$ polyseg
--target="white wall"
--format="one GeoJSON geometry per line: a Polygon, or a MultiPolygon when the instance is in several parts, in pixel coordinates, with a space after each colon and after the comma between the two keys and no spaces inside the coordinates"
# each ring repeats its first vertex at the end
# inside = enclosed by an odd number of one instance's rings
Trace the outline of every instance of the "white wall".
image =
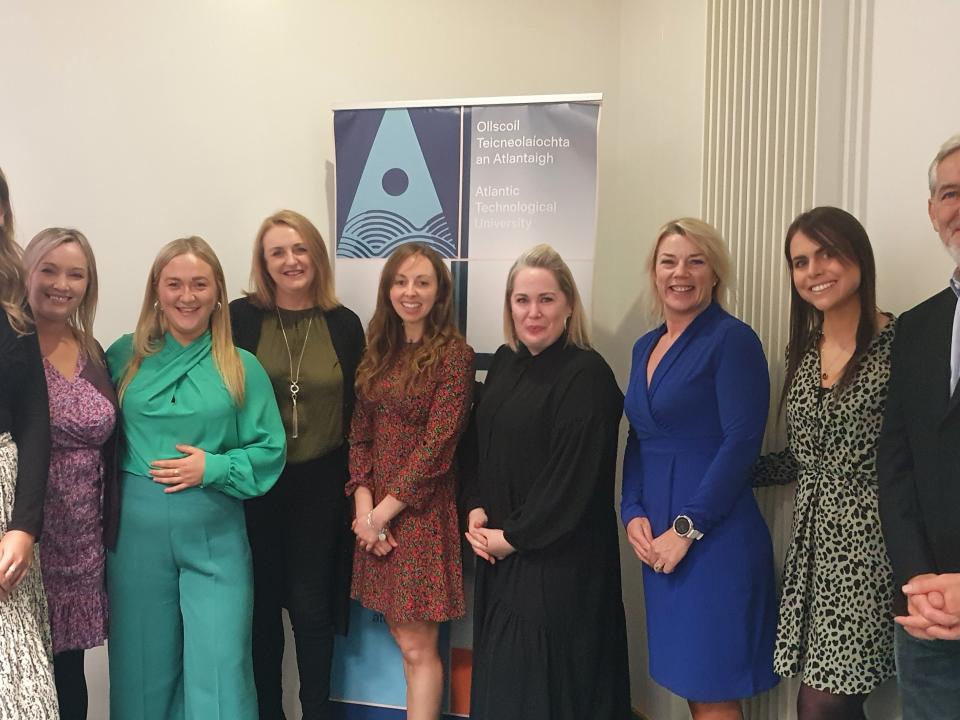
{"type": "Polygon", "coordinates": [[[48,0],[26,3],[3,0],[0,55],[3,108],[0,119],[0,156],[12,188],[21,242],[48,224],[67,224],[83,229],[96,247],[104,279],[98,333],[107,340],[131,328],[149,263],[160,244],[189,232],[203,235],[220,251],[232,290],[239,292],[249,271],[248,248],[260,220],[275,209],[289,206],[307,213],[328,236],[332,228],[332,104],[383,100],[610,90],[618,78],[616,33],[619,3],[590,1],[450,3],[442,0],[341,2],[300,0],[173,0],[163,3],[128,3],[106,0],[78,4],[48,0]]]}
{"type": "Polygon", "coordinates": [[[898,314],[945,287],[952,265],[927,217],[927,168],[942,142],[960,130],[960,96],[950,75],[958,60],[956,28],[960,26],[960,4],[951,0],[925,0],[906,4],[891,0],[878,0],[875,7],[871,99],[869,114],[868,183],[866,223],[877,256],[879,301],[882,308],[898,314]]]}

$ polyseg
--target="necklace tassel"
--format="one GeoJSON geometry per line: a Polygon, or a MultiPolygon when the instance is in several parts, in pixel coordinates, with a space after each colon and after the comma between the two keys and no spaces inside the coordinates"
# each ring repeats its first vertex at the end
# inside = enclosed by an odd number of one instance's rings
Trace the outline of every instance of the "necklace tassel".
{"type": "Polygon", "coordinates": [[[303,359],[312,326],[313,318],[309,318],[295,373],[294,371],[291,348],[285,330],[279,308],[277,307],[277,316],[285,346],[287,351],[290,373],[290,389],[292,410],[291,417],[291,439],[298,439],[298,422],[297,395],[300,389],[299,385],[300,373],[303,359]]]}
{"type": "Polygon", "coordinates": [[[292,394],[292,421],[291,423],[292,427],[291,438],[295,439],[298,438],[298,414],[296,394],[292,394]]]}

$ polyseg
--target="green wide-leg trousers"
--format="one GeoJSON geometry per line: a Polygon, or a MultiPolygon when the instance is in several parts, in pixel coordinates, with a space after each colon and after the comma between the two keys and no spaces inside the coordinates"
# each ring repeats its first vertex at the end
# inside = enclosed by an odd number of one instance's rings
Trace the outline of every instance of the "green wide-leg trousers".
{"type": "Polygon", "coordinates": [[[117,549],[108,555],[110,710],[112,720],[257,720],[257,706],[251,659],[252,569],[242,503],[215,490],[196,488],[169,494],[150,478],[124,473],[121,479],[122,501],[117,549]]]}

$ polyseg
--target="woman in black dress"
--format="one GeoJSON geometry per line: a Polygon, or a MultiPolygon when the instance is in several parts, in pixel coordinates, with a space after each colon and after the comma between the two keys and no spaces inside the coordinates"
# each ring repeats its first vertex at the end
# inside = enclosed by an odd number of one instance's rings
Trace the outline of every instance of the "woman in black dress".
{"type": "Polygon", "coordinates": [[[581,720],[617,720],[630,717],[625,626],[621,594],[617,523],[614,507],[614,482],[619,422],[623,398],[608,364],[590,347],[581,300],[569,269],[554,249],[542,244],[524,253],[509,271],[504,304],[505,344],[494,356],[476,412],[477,479],[466,506],[469,511],[467,538],[479,559],[476,582],[471,717],[475,720],[581,720]]]}

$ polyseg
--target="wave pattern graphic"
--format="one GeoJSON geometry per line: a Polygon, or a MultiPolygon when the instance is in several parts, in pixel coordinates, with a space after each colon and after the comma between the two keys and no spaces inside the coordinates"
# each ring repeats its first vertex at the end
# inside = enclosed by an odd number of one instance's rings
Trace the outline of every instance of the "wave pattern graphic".
{"type": "Polygon", "coordinates": [[[411,241],[421,242],[433,248],[444,258],[453,258],[457,256],[456,241],[443,214],[439,213],[431,218],[421,227],[416,227],[406,218],[394,212],[383,210],[368,210],[352,218],[346,223],[337,246],[337,257],[346,258],[365,258],[386,257],[398,246],[411,241]]]}

